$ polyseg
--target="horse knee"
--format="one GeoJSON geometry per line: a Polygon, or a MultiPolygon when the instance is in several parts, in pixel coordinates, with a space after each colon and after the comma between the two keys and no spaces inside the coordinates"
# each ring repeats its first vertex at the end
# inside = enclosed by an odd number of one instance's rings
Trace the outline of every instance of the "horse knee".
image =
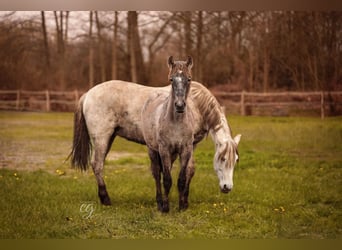
{"type": "Polygon", "coordinates": [[[195,172],[195,168],[194,167],[190,167],[189,169],[188,167],[188,175],[190,179],[194,176],[195,172]]]}
{"type": "Polygon", "coordinates": [[[172,185],[172,180],[171,176],[166,176],[164,175],[163,179],[163,183],[165,191],[168,193],[172,185]]]}
{"type": "Polygon", "coordinates": [[[187,180],[185,173],[186,172],[181,172],[179,175],[177,184],[178,188],[179,191],[181,192],[185,189],[186,185],[186,178],[187,180]]]}
{"type": "Polygon", "coordinates": [[[152,164],[151,167],[151,171],[153,176],[156,180],[160,180],[161,171],[159,166],[157,165],[152,164]]]}

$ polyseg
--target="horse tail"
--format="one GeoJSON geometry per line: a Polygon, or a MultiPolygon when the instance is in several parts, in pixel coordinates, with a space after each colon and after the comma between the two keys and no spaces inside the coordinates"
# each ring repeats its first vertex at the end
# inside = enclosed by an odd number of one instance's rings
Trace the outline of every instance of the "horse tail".
{"type": "Polygon", "coordinates": [[[85,96],[84,94],[80,99],[76,110],[74,114],[74,126],[73,143],[72,150],[70,154],[71,158],[71,163],[72,167],[77,168],[83,171],[87,170],[89,166],[92,148],[92,146],[85,119],[83,112],[83,104],[85,96]]]}

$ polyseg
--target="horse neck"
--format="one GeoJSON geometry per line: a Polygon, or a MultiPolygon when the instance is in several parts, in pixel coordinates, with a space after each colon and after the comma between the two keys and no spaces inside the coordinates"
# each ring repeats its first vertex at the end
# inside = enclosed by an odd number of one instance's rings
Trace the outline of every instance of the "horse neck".
{"type": "Polygon", "coordinates": [[[231,132],[226,119],[224,115],[221,115],[220,123],[213,127],[209,130],[211,136],[215,144],[215,146],[224,144],[225,143],[228,141],[232,140],[232,137],[231,132]]]}
{"type": "Polygon", "coordinates": [[[166,111],[165,112],[167,118],[171,121],[182,121],[186,118],[187,112],[187,107],[186,107],[184,112],[182,113],[177,113],[175,109],[174,101],[174,97],[171,88],[171,91],[169,95],[168,100],[165,107],[166,111]]]}

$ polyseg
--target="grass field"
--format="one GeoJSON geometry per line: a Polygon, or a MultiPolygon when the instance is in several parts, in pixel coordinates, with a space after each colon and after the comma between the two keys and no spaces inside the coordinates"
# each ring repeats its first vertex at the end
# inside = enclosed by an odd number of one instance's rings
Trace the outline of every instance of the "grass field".
{"type": "MultiPolygon", "coordinates": [[[[178,203],[177,188],[172,188],[169,214],[158,213],[154,199],[155,188],[145,147],[119,138],[115,141],[106,163],[105,179],[114,206],[106,207],[99,204],[95,179],[91,172],[81,173],[73,170],[65,160],[70,150],[72,138],[72,126],[73,116],[69,113],[30,113],[0,112],[0,238],[148,238],[179,238],[224,239],[269,238],[342,239],[342,175],[342,118],[328,118],[323,121],[317,118],[229,117],[229,121],[234,133],[241,133],[242,137],[239,149],[240,162],[235,170],[233,191],[227,195],[220,193],[217,178],[212,165],[214,148],[210,138],[203,141],[195,151],[196,173],[190,188],[189,209],[183,213],[177,210],[178,203]]],[[[175,166],[172,173],[175,179],[179,168],[175,166]]]]}

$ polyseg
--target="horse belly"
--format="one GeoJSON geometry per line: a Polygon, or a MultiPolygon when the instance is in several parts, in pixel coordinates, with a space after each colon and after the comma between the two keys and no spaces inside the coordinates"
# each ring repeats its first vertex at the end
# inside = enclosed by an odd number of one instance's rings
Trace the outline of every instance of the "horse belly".
{"type": "Polygon", "coordinates": [[[143,136],[140,126],[136,125],[129,125],[124,126],[119,126],[116,132],[117,135],[130,141],[145,145],[146,143],[143,136]]]}

